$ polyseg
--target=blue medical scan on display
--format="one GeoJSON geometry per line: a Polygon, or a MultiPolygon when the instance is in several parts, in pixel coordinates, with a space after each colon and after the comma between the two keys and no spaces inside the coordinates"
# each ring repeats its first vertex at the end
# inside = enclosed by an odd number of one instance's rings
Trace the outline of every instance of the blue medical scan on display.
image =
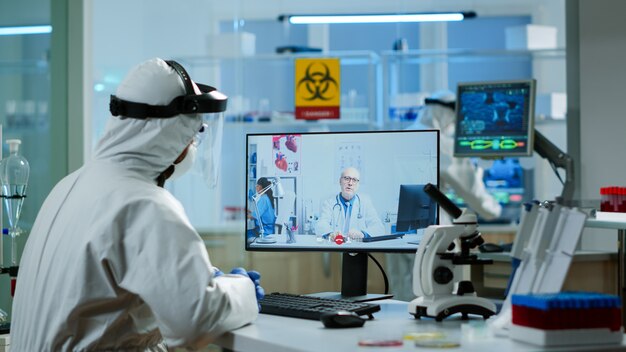
{"type": "Polygon", "coordinates": [[[425,184],[439,185],[439,130],[408,131],[318,132],[290,134],[255,133],[246,135],[247,148],[246,205],[248,215],[245,231],[246,250],[369,252],[415,252],[425,228],[438,222],[437,206],[423,191],[425,184]]]}
{"type": "Polygon", "coordinates": [[[456,127],[455,136],[454,155],[458,157],[530,156],[533,150],[535,80],[518,81],[459,83],[457,89],[456,127]]]}

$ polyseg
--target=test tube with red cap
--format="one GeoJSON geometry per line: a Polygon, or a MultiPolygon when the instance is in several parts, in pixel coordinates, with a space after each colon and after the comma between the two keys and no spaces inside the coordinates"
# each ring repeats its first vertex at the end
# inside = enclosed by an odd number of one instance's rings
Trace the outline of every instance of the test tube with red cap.
{"type": "Polygon", "coordinates": [[[600,188],[601,200],[600,210],[604,212],[626,212],[626,187],[614,186],[609,186],[600,188]]]}
{"type": "Polygon", "coordinates": [[[609,212],[610,210],[610,204],[608,187],[601,187],[600,190],[601,199],[600,210],[603,212],[609,212]]]}

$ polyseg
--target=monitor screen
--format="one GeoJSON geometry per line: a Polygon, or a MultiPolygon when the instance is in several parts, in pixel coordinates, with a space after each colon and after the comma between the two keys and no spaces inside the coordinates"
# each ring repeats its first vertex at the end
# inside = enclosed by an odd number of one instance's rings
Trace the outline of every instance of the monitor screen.
{"type": "Polygon", "coordinates": [[[534,116],[535,100],[535,80],[528,80],[487,82],[459,83],[457,89],[456,125],[455,133],[454,156],[461,157],[490,157],[513,156],[531,156],[533,149],[534,116]]]}
{"type": "Polygon", "coordinates": [[[409,185],[401,185],[399,195],[397,222],[395,232],[410,232],[419,229],[425,228],[436,223],[436,214],[437,204],[424,190],[425,184],[413,184],[409,185]]]}
{"type": "Polygon", "coordinates": [[[247,134],[247,170],[246,185],[248,220],[246,226],[246,250],[263,251],[327,251],[350,252],[416,252],[424,227],[437,222],[429,207],[427,218],[422,218],[422,196],[413,189],[428,183],[439,185],[439,130],[421,130],[416,131],[385,131],[282,134],[247,134]],[[410,224],[406,226],[400,217],[406,217],[410,224]],[[397,228],[404,230],[398,234],[397,228]]]}

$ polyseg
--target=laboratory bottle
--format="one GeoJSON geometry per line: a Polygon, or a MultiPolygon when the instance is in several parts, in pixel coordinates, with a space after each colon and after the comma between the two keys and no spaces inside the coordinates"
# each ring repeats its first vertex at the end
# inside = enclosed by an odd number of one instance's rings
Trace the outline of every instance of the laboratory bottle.
{"type": "Polygon", "coordinates": [[[28,161],[19,153],[19,148],[22,140],[17,139],[10,139],[5,142],[9,145],[9,155],[0,162],[0,180],[2,187],[1,197],[3,198],[9,224],[9,234],[11,237],[11,259],[13,267],[17,265],[17,248],[15,239],[20,233],[18,225],[25,196],[28,182],[30,169],[28,161]]]}

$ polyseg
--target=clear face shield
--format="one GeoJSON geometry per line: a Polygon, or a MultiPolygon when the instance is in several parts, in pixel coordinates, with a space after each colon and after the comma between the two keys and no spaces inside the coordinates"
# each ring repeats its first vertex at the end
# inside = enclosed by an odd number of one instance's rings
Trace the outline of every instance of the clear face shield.
{"type": "Polygon", "coordinates": [[[224,113],[208,113],[202,115],[202,126],[194,138],[193,142],[197,149],[197,156],[194,171],[202,177],[208,187],[212,189],[216,187],[219,180],[222,150],[224,117],[224,113]]]}
{"type": "Polygon", "coordinates": [[[185,89],[185,94],[175,98],[167,105],[152,105],[127,101],[111,95],[110,110],[113,116],[122,116],[126,118],[135,118],[139,119],[152,118],[187,118],[179,115],[188,115],[192,118],[202,117],[202,124],[193,139],[194,146],[197,150],[196,158],[201,161],[194,164],[199,165],[201,174],[206,183],[211,189],[217,185],[221,160],[223,125],[223,114],[227,106],[227,96],[210,86],[197,83],[192,81],[185,69],[174,60],[165,61],[179,76],[183,82],[185,89]]]}

